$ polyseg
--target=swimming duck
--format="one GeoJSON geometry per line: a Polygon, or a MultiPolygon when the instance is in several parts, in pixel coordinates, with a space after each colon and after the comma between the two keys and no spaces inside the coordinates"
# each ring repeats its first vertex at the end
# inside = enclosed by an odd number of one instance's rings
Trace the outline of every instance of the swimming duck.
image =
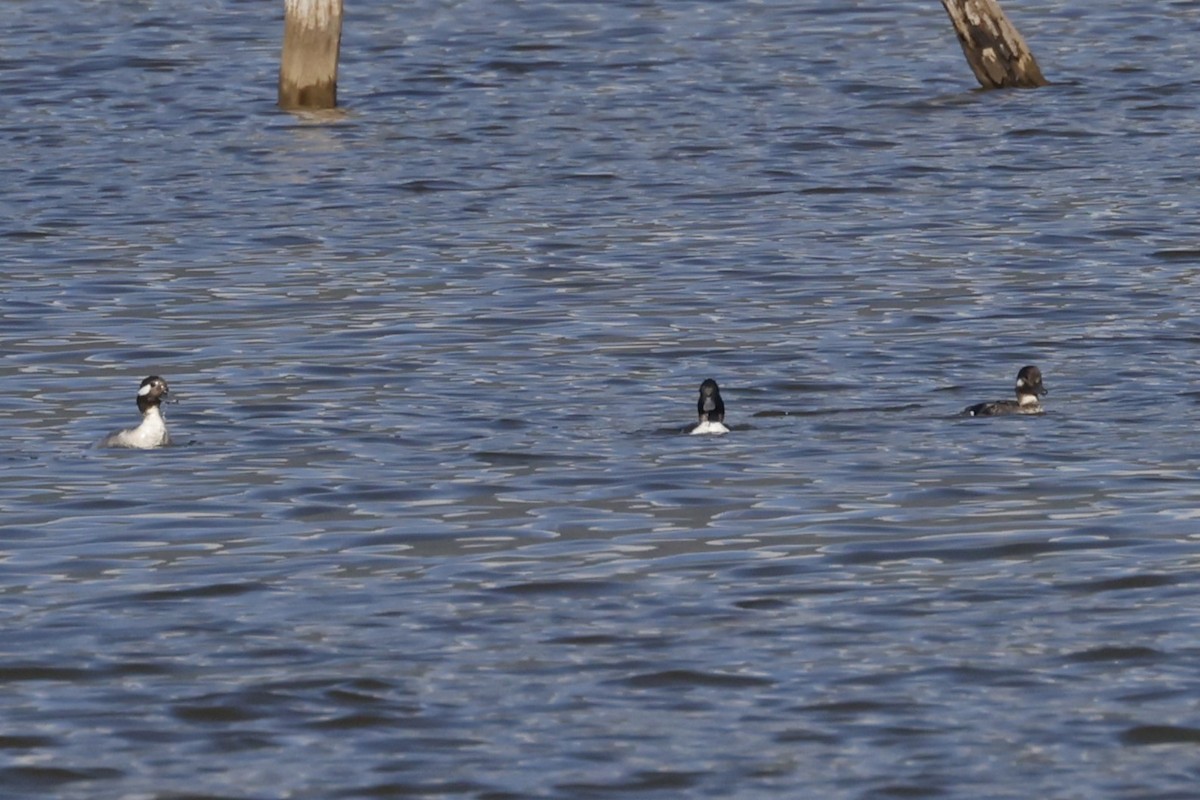
{"type": "Polygon", "coordinates": [[[142,422],[136,427],[119,431],[108,436],[100,443],[102,447],[118,447],[144,449],[156,448],[171,443],[160,406],[169,393],[168,384],[159,376],[152,375],[141,381],[136,398],[137,406],[142,415],[142,422]]]}
{"type": "Polygon", "coordinates": [[[724,425],[724,405],[717,382],[710,378],[703,381],[700,387],[697,408],[699,421],[689,429],[689,434],[724,434],[729,432],[729,428],[724,425]]]}
{"type": "Polygon", "coordinates": [[[966,408],[963,413],[968,416],[985,416],[1015,414],[1040,414],[1045,412],[1039,398],[1049,393],[1042,383],[1042,375],[1038,367],[1028,364],[1019,370],[1015,385],[1016,400],[1007,400],[979,403],[966,408]]]}

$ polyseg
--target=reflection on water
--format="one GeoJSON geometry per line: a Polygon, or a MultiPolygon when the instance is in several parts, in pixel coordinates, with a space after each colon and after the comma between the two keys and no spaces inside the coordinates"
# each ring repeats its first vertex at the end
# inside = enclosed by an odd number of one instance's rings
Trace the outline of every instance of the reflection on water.
{"type": "Polygon", "coordinates": [[[273,110],[277,20],[183,9],[119,8],[120,29],[83,25],[65,5],[13,6],[0,135],[8,146],[0,250],[0,437],[0,608],[6,616],[1,784],[11,796],[165,796],[757,797],[1036,796],[1188,796],[1198,776],[1174,750],[1194,745],[1195,397],[1195,59],[1187,59],[1200,18],[1183,4],[1145,14],[1110,4],[1020,10],[1019,22],[1056,86],[1036,92],[978,93],[944,19],[921,3],[878,9],[786,4],[464,4],[356,10],[343,42],[342,111],[335,119],[290,118],[273,110]],[[173,447],[151,452],[89,449],[131,416],[129,384],[152,372],[170,380],[173,447]],[[1038,362],[1052,388],[1045,417],[963,420],[964,405],[1008,394],[1016,367],[1038,362]],[[695,386],[709,375],[719,380],[733,433],[720,438],[678,435],[695,416],[695,386]]]}

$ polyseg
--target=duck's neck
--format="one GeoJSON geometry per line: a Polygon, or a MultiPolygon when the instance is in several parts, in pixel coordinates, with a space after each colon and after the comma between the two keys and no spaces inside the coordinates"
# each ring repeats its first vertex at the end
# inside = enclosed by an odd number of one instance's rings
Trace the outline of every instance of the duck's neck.
{"type": "Polygon", "coordinates": [[[166,430],[165,421],[158,406],[152,406],[143,412],[142,423],[132,432],[139,440],[159,440],[164,437],[166,430]]]}

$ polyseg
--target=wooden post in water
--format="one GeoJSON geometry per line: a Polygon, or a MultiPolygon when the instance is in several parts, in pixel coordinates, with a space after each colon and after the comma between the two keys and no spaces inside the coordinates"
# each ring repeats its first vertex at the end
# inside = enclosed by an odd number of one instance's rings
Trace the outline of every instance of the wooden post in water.
{"type": "Polygon", "coordinates": [[[1017,87],[1030,88],[1048,85],[1029,49],[1020,34],[1008,20],[995,0],[941,0],[950,17],[967,60],[980,84],[985,88],[1017,87]]]}
{"type": "Polygon", "coordinates": [[[336,107],[336,88],[343,8],[343,0],[285,0],[285,27],[278,87],[278,105],[285,109],[327,109],[336,107]]]}

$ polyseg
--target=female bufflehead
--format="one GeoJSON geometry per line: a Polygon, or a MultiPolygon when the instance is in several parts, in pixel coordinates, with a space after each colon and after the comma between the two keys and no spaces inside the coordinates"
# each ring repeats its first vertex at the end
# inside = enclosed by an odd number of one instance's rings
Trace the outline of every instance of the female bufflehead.
{"type": "Polygon", "coordinates": [[[724,406],[717,382],[711,378],[703,381],[700,387],[697,406],[699,422],[690,429],[690,434],[721,434],[728,433],[729,429],[723,424],[724,414],[724,406]]]}
{"type": "Polygon", "coordinates": [[[110,435],[101,442],[101,447],[119,447],[145,449],[154,448],[169,444],[170,440],[160,406],[161,402],[167,397],[169,389],[166,382],[160,377],[152,375],[146,378],[141,382],[136,398],[137,406],[142,415],[142,421],[137,427],[120,431],[110,435]]]}
{"type": "Polygon", "coordinates": [[[1040,414],[1045,412],[1038,398],[1049,393],[1043,385],[1041,373],[1037,366],[1027,365],[1020,370],[1016,380],[1015,389],[1017,400],[1006,400],[976,404],[965,409],[963,413],[968,416],[983,416],[1013,414],[1040,414]]]}

